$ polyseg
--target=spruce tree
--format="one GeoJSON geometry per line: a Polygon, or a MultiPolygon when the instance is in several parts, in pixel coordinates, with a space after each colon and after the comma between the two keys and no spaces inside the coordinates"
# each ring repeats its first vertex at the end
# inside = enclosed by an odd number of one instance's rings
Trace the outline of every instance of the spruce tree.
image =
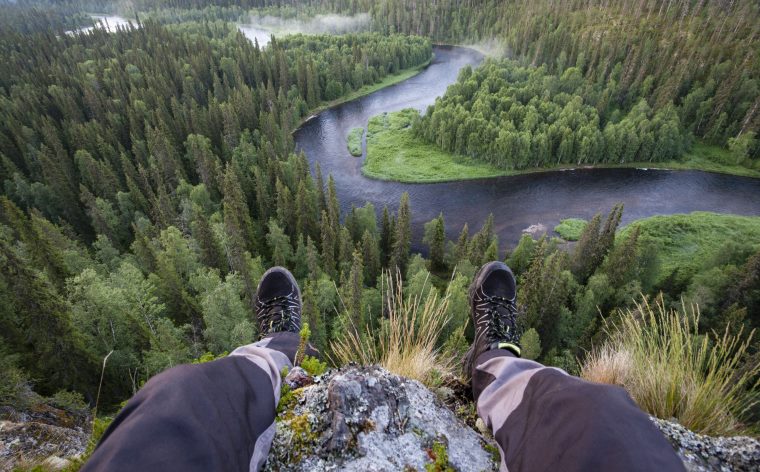
{"type": "Polygon", "coordinates": [[[402,274],[406,273],[406,266],[408,262],[411,242],[411,218],[408,192],[404,192],[401,197],[395,229],[395,234],[390,265],[390,269],[398,268],[402,274]]]}
{"type": "Polygon", "coordinates": [[[425,224],[425,233],[424,242],[428,244],[430,265],[431,271],[440,271],[445,269],[445,225],[443,215],[441,212],[438,217],[425,224]]]}

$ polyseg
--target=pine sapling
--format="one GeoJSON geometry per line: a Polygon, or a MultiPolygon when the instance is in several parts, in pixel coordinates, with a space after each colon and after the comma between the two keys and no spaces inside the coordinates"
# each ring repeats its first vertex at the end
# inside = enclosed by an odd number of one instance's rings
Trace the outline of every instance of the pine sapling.
{"type": "Polygon", "coordinates": [[[295,361],[294,365],[299,366],[303,361],[308,344],[311,333],[308,322],[305,322],[302,327],[299,333],[300,341],[298,349],[296,353],[295,361]]]}

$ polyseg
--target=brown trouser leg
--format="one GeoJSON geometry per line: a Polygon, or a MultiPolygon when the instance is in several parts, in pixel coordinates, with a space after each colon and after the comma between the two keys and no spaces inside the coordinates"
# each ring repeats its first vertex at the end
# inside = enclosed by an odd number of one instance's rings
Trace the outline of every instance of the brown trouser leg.
{"type": "Polygon", "coordinates": [[[647,416],[621,387],[591,383],[569,375],[559,369],[546,367],[536,362],[518,358],[505,350],[492,350],[478,356],[473,374],[473,390],[479,415],[493,433],[501,453],[501,470],[518,471],[684,471],[684,467],[673,448],[647,416]]]}

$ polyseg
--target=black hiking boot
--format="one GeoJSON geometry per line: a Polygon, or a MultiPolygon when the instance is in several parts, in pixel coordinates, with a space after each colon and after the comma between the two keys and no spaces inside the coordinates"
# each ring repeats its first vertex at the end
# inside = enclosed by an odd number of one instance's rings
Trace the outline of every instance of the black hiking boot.
{"type": "Polygon", "coordinates": [[[516,299],[516,281],[514,275],[507,265],[501,262],[495,261],[483,265],[476,274],[469,290],[469,296],[471,309],[470,314],[475,331],[475,339],[467,355],[465,365],[467,375],[472,375],[475,361],[480,354],[491,349],[507,349],[519,357],[521,353],[519,342],[520,335],[516,321],[517,314],[516,299]]]}
{"type": "Polygon", "coordinates": [[[301,296],[299,287],[294,277],[287,269],[280,267],[272,267],[264,274],[258,286],[255,303],[255,308],[260,337],[263,338],[278,332],[289,332],[298,333],[301,326],[301,296]]]}

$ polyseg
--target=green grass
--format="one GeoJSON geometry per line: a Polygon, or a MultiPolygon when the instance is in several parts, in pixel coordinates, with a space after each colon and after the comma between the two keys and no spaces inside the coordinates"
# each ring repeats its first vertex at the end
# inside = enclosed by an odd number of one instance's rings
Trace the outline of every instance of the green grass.
{"type": "Polygon", "coordinates": [[[386,76],[383,80],[374,84],[364,86],[342,97],[332,101],[324,103],[312,110],[310,110],[310,114],[303,118],[300,122],[297,128],[299,127],[313,116],[325,110],[370,94],[379,90],[404,81],[420,73],[433,61],[434,54],[428,61],[415,67],[402,70],[395,74],[386,76]]]}
{"type": "Polygon", "coordinates": [[[747,433],[747,428],[743,423],[750,408],[760,400],[757,377],[760,372],[760,365],[756,364],[741,368],[742,359],[748,352],[752,335],[718,333],[711,339],[698,333],[698,309],[684,306],[679,310],[667,309],[659,299],[653,306],[644,301],[637,304],[635,309],[623,312],[619,323],[605,327],[609,337],[602,347],[594,350],[585,360],[581,376],[591,381],[623,386],[642,409],[655,416],[664,419],[676,418],[679,423],[697,433],[716,435],[729,435],[747,433]]]}
{"type": "Polygon", "coordinates": [[[752,217],[704,212],[692,212],[694,213],[663,216],[656,216],[635,221],[621,230],[619,239],[624,238],[636,226],[640,227],[642,241],[649,241],[654,244],[660,261],[657,279],[660,280],[676,269],[694,273],[722,252],[728,243],[748,244],[756,250],[760,247],[760,217],[752,217]]]}
{"type": "MultiPolygon", "coordinates": [[[[367,156],[364,163],[363,172],[366,176],[382,180],[388,180],[411,183],[427,183],[474,179],[501,176],[506,176],[575,168],[567,165],[511,170],[503,169],[444,151],[432,144],[428,143],[412,134],[410,125],[417,115],[417,110],[406,109],[401,111],[379,115],[370,119],[367,137],[367,156]]],[[[584,168],[634,168],[696,170],[760,178],[760,169],[753,169],[735,164],[731,155],[726,149],[697,142],[689,152],[684,155],[681,160],[661,162],[634,162],[622,164],[605,164],[582,166],[584,168]]]]}
{"type": "Polygon", "coordinates": [[[382,180],[390,180],[415,183],[424,182],[434,182],[491,177],[504,174],[501,170],[486,164],[467,162],[419,139],[412,135],[410,128],[412,122],[419,113],[413,109],[406,109],[398,112],[382,114],[369,119],[367,135],[367,155],[362,170],[366,176],[382,180]]]}
{"type": "Polygon", "coordinates": [[[558,233],[562,238],[568,241],[577,241],[580,237],[587,224],[587,220],[572,218],[561,220],[559,225],[555,226],[554,231],[558,233]]]}
{"type": "Polygon", "coordinates": [[[632,163],[624,166],[627,167],[644,167],[662,169],[689,170],[700,170],[710,172],[727,174],[750,177],[760,178],[760,168],[754,169],[740,165],[735,164],[735,159],[727,149],[716,146],[698,142],[693,145],[691,150],[682,156],[680,160],[674,161],[639,163],[632,163]]]}
{"type": "Polygon", "coordinates": [[[364,128],[360,127],[356,127],[351,129],[347,137],[347,147],[351,155],[358,157],[362,156],[362,139],[364,132],[364,128]]]}

